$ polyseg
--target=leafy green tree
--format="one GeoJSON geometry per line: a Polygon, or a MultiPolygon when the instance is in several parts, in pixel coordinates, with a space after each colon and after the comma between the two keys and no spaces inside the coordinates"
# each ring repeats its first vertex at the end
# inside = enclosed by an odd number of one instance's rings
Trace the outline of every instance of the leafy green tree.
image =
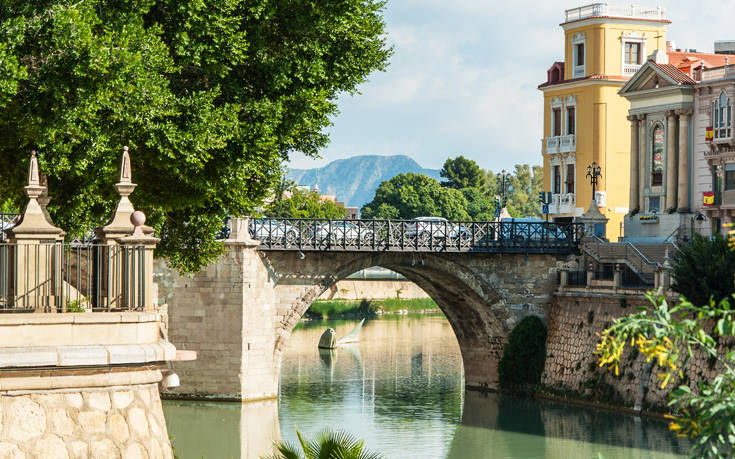
{"type": "Polygon", "coordinates": [[[475,161],[466,158],[461,155],[453,159],[450,158],[446,160],[440,172],[440,176],[448,180],[441,182],[441,186],[459,189],[471,187],[480,187],[484,184],[485,176],[480,168],[475,161]]]}
{"type": "Polygon", "coordinates": [[[464,188],[460,190],[464,196],[467,202],[466,210],[472,220],[477,221],[491,221],[494,217],[495,205],[493,195],[488,194],[483,188],[464,188]]]}
{"type": "Polygon", "coordinates": [[[697,306],[686,300],[670,307],[664,295],[648,292],[649,306],[634,314],[615,320],[611,326],[603,331],[597,352],[599,365],[608,367],[618,374],[622,356],[627,346],[633,347],[648,360],[659,367],[658,377],[662,389],[678,379],[684,383],[669,393],[669,405],[675,410],[675,415],[671,417],[670,430],[692,439],[691,455],[696,458],[711,457],[723,458],[735,456],[735,352],[717,345],[726,340],[730,342],[735,336],[735,312],[727,298],[718,303],[711,301],[704,306],[697,306]],[[700,380],[695,384],[684,380],[684,370],[692,357],[697,354],[713,362],[720,371],[711,381],[700,380]]]}
{"type": "Polygon", "coordinates": [[[735,293],[735,252],[728,250],[728,240],[720,233],[708,238],[695,232],[693,236],[691,245],[682,245],[677,253],[673,257],[673,289],[684,296],[694,304],[708,304],[711,298],[716,302],[728,297],[735,293]]]}
{"type": "Polygon", "coordinates": [[[353,93],[372,71],[385,68],[391,51],[386,43],[382,0],[232,0],[185,2],[174,0],[139,0],[118,2],[46,0],[0,1],[0,154],[0,197],[15,196],[19,204],[30,149],[38,149],[41,170],[48,174],[52,204],[48,207],[56,223],[74,236],[107,221],[117,199],[111,184],[115,182],[122,146],[129,145],[134,179],[139,185],[132,199],[162,238],[157,252],[182,271],[195,271],[214,259],[223,248],[214,238],[226,216],[251,213],[275,187],[291,150],[314,156],[329,141],[324,130],[337,112],[337,96],[344,92],[353,93]]]}
{"type": "MultiPolygon", "coordinates": [[[[541,217],[541,205],[538,201],[538,193],[543,191],[543,168],[540,166],[523,164],[515,166],[510,178],[510,184],[506,183],[507,206],[509,214],[513,217],[528,217],[530,216],[541,217]]],[[[501,193],[501,181],[493,171],[485,170],[486,183],[485,188],[489,196],[499,196],[501,193]]]]}
{"type": "Polygon", "coordinates": [[[368,451],[364,446],[364,440],[358,440],[353,436],[345,432],[324,430],[317,435],[315,439],[311,440],[306,439],[298,430],[296,432],[302,452],[294,445],[284,442],[280,442],[275,445],[276,454],[269,456],[265,456],[266,459],[379,459],[383,457],[382,455],[368,451]]]}
{"type": "Polygon", "coordinates": [[[326,218],[337,219],[346,218],[346,212],[344,206],[339,206],[333,201],[323,199],[318,193],[309,191],[294,190],[289,198],[274,201],[266,207],[265,214],[270,217],[293,218],[326,218]]]}
{"type": "Polygon", "coordinates": [[[376,218],[380,219],[389,218],[409,219],[421,216],[438,216],[453,220],[468,220],[469,216],[466,210],[467,202],[461,191],[451,188],[444,188],[434,179],[422,174],[406,173],[400,174],[382,183],[377,189],[373,200],[362,207],[361,212],[362,218],[376,218]]]}

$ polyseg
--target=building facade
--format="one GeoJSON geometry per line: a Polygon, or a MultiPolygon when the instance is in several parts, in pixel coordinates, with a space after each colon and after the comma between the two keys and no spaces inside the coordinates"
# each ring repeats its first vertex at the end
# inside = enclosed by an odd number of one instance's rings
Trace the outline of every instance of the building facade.
{"type": "Polygon", "coordinates": [[[603,3],[596,3],[566,11],[563,24],[565,58],[563,62],[555,62],[547,72],[547,81],[539,86],[544,95],[544,137],[542,141],[545,189],[552,192],[552,201],[549,210],[554,221],[570,221],[582,215],[589,207],[593,199],[591,185],[586,176],[589,166],[594,162],[601,167],[594,200],[600,211],[609,219],[606,235],[610,240],[617,240],[622,233],[623,217],[628,213],[630,130],[626,117],[630,103],[617,93],[625,83],[645,62],[645,56],[665,46],[667,20],[662,7],[619,6],[603,3]]]}
{"type": "Polygon", "coordinates": [[[688,51],[674,50],[667,46],[667,52],[656,51],[620,91],[620,95],[630,101],[629,117],[631,134],[630,157],[629,213],[624,218],[625,240],[633,242],[662,242],[666,240],[687,239],[693,230],[700,230],[702,218],[696,219],[701,193],[695,192],[696,160],[695,139],[701,130],[703,144],[704,131],[694,124],[710,123],[708,115],[703,117],[695,115],[695,88],[697,81],[708,68],[723,62],[727,57],[723,55],[698,53],[693,50],[688,51]]]}
{"type": "Polygon", "coordinates": [[[695,212],[705,215],[705,219],[699,219],[702,233],[707,234],[723,231],[723,225],[735,222],[735,144],[733,128],[733,101],[735,97],[735,65],[724,65],[701,71],[701,82],[697,85],[695,97],[695,155],[693,167],[695,212]]]}

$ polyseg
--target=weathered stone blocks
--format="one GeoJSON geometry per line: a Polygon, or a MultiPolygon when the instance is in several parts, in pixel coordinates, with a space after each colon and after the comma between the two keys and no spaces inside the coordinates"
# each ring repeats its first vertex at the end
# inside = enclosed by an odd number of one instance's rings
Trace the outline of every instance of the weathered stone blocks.
{"type": "Polygon", "coordinates": [[[136,385],[127,390],[105,389],[88,389],[76,391],[28,391],[24,393],[0,393],[0,458],[17,459],[33,458],[74,459],[146,458],[155,459],[172,457],[157,386],[153,384],[136,385]]]}

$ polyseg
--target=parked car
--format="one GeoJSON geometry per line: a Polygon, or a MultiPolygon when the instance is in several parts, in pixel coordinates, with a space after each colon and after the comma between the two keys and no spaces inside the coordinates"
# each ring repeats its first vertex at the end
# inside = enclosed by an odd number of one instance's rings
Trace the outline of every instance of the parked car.
{"type": "Polygon", "coordinates": [[[502,218],[499,233],[502,239],[514,241],[533,240],[553,240],[568,239],[569,235],[557,224],[553,222],[548,222],[536,217],[526,217],[522,218],[502,218]]]}
{"type": "Polygon", "coordinates": [[[339,221],[325,222],[320,225],[315,232],[316,240],[329,240],[331,243],[338,244],[344,241],[349,244],[353,244],[359,241],[366,243],[372,241],[373,236],[373,232],[370,228],[358,226],[360,224],[347,221],[339,221]]]}
{"type": "Polygon", "coordinates": [[[296,242],[299,234],[296,227],[288,223],[282,221],[264,217],[264,218],[251,220],[250,225],[250,229],[251,237],[261,241],[270,239],[270,242],[284,242],[287,244],[292,244],[296,242]]]}
{"type": "Polygon", "coordinates": [[[405,235],[409,237],[418,237],[424,239],[445,239],[446,237],[455,238],[461,237],[463,238],[470,237],[470,230],[466,227],[453,222],[449,222],[446,218],[440,217],[416,217],[410,222],[406,224],[405,235]]]}

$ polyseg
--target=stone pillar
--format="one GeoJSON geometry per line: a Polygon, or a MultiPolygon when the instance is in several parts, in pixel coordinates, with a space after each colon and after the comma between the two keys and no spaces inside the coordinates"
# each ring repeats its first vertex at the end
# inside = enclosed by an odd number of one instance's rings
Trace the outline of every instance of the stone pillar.
{"type": "Polygon", "coordinates": [[[136,309],[153,310],[153,296],[152,292],[153,280],[153,252],[160,239],[143,233],[143,228],[145,221],[145,215],[139,211],[135,211],[131,216],[131,222],[135,228],[132,235],[118,239],[119,244],[127,248],[122,252],[123,258],[123,263],[121,271],[124,272],[121,288],[122,298],[122,307],[128,309],[136,309]]]}
{"type": "Polygon", "coordinates": [[[63,281],[61,273],[62,244],[65,232],[53,225],[39,200],[47,189],[42,184],[36,152],[32,151],[29,163],[28,184],[24,190],[29,199],[25,209],[18,223],[8,231],[8,266],[15,266],[16,269],[8,269],[8,305],[13,308],[24,309],[34,309],[49,312],[56,312],[58,307],[65,307],[60,295],[63,290],[63,281]]]}
{"type": "Polygon", "coordinates": [[[676,127],[677,123],[676,119],[676,115],[674,111],[667,111],[667,118],[668,123],[667,132],[666,169],[666,190],[665,211],[677,207],[677,185],[676,162],[676,127]]]}
{"type": "Polygon", "coordinates": [[[566,287],[568,284],[568,272],[566,269],[560,271],[560,287],[566,287]]]}
{"type": "Polygon", "coordinates": [[[690,212],[689,193],[689,171],[688,156],[689,134],[689,119],[691,112],[690,110],[681,110],[679,113],[679,144],[678,167],[678,212],[690,212]]]}
{"type": "Polygon", "coordinates": [[[614,281],[614,285],[615,289],[623,287],[622,286],[622,272],[621,268],[619,264],[615,264],[614,281]]]}
{"type": "Polygon", "coordinates": [[[639,175],[639,148],[640,144],[639,133],[639,121],[637,116],[632,115],[627,117],[631,124],[631,141],[630,164],[630,184],[629,207],[629,212],[631,212],[638,207],[639,199],[639,185],[638,181],[639,175]]]}
{"type": "Polygon", "coordinates": [[[646,124],[644,115],[640,115],[638,120],[642,121],[639,125],[639,140],[638,149],[639,153],[638,170],[638,207],[640,212],[644,212],[645,208],[645,190],[647,157],[649,157],[647,144],[648,145],[646,133],[646,124]],[[641,136],[641,129],[643,133],[641,136]]]}
{"type": "Polygon", "coordinates": [[[589,262],[586,277],[586,286],[588,289],[591,288],[592,282],[593,278],[594,280],[593,264],[589,262]]]}

